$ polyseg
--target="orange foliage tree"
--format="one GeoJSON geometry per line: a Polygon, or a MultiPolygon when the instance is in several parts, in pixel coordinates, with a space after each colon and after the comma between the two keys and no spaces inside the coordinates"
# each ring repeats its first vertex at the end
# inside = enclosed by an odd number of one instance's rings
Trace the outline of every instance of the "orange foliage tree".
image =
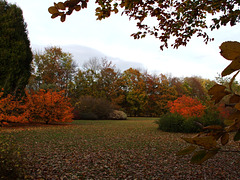
{"type": "Polygon", "coordinates": [[[26,107],[27,105],[27,115],[30,121],[33,122],[45,122],[46,124],[54,122],[71,122],[73,117],[72,110],[74,109],[72,108],[68,98],[64,97],[64,91],[56,92],[51,91],[51,90],[47,91],[43,90],[39,90],[39,91],[35,93],[33,91],[32,93],[26,92],[27,98],[26,107]]]}
{"type": "Polygon", "coordinates": [[[204,105],[203,106],[199,100],[183,95],[183,96],[178,98],[174,101],[173,102],[169,102],[170,112],[173,113],[177,113],[187,118],[192,117],[201,117],[204,113],[204,111],[206,107],[204,105]]]}
{"type": "Polygon", "coordinates": [[[3,125],[8,123],[9,122],[26,122],[27,120],[25,117],[26,114],[25,113],[26,106],[25,105],[22,101],[23,100],[15,100],[17,99],[13,96],[9,94],[5,97],[3,97],[4,92],[0,92],[0,124],[3,125]]]}

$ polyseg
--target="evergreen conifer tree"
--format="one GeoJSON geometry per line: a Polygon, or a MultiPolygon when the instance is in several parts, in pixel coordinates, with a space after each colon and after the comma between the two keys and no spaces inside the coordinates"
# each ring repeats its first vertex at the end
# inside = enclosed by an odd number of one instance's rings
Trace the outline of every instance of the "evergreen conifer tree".
{"type": "Polygon", "coordinates": [[[0,0],[0,89],[4,89],[4,94],[21,95],[24,93],[24,89],[28,82],[31,72],[32,50],[31,52],[30,43],[27,33],[26,24],[23,17],[22,10],[18,7],[16,5],[7,3],[5,0],[0,0]]]}

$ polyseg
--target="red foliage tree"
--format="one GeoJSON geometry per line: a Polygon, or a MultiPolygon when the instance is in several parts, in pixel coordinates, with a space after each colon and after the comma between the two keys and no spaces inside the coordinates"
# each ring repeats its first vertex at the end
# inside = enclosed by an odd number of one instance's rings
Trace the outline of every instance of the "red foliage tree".
{"type": "Polygon", "coordinates": [[[57,92],[41,90],[35,93],[34,92],[30,93],[26,92],[27,98],[26,107],[27,105],[27,114],[30,121],[35,122],[45,122],[46,124],[54,122],[71,122],[73,117],[72,110],[73,112],[73,108],[72,108],[68,98],[64,97],[64,91],[57,92]]]}
{"type": "Polygon", "coordinates": [[[204,111],[206,107],[204,105],[203,106],[199,100],[191,98],[192,97],[188,97],[184,95],[183,96],[178,98],[174,101],[173,102],[169,102],[170,112],[173,113],[177,113],[187,118],[192,117],[201,117],[204,113],[204,111]]]}

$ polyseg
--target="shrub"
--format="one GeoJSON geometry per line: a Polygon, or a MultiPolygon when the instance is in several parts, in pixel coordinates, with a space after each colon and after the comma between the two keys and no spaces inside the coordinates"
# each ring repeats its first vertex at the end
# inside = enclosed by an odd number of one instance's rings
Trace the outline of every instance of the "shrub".
{"type": "Polygon", "coordinates": [[[170,132],[182,132],[183,130],[182,126],[183,122],[185,119],[184,117],[176,113],[169,113],[162,115],[158,121],[157,119],[156,123],[159,125],[159,129],[163,131],[170,132]]]}
{"type": "Polygon", "coordinates": [[[215,125],[219,125],[223,126],[223,120],[220,115],[218,111],[215,111],[205,110],[205,114],[201,117],[191,117],[187,118],[182,116],[182,115],[175,113],[169,113],[164,115],[158,120],[155,122],[159,125],[159,129],[163,131],[170,132],[177,132],[190,133],[194,133],[198,132],[203,128],[197,123],[199,123],[203,126],[215,125]]]}
{"type": "Polygon", "coordinates": [[[46,124],[54,122],[71,122],[73,117],[72,110],[73,112],[73,108],[72,108],[68,98],[64,97],[64,91],[58,92],[54,92],[50,90],[48,91],[42,90],[37,91],[39,92],[34,93],[34,92],[30,93],[26,92],[27,98],[26,107],[27,105],[27,114],[30,121],[35,122],[45,122],[46,124]]]}
{"type": "Polygon", "coordinates": [[[97,98],[90,96],[84,96],[80,97],[75,106],[76,112],[77,110],[81,119],[90,118],[90,119],[95,117],[98,119],[107,119],[109,115],[113,110],[114,109],[114,105],[109,102],[108,100],[101,98],[97,98]],[[87,118],[86,116],[87,114],[87,118]]]}
{"type": "Polygon", "coordinates": [[[78,119],[87,120],[95,120],[99,119],[97,115],[92,112],[87,112],[89,113],[81,113],[79,117],[81,117],[78,119]]]}
{"type": "Polygon", "coordinates": [[[220,112],[216,110],[208,108],[208,109],[205,110],[205,113],[202,118],[201,122],[203,126],[215,125],[219,125],[224,126],[224,120],[220,112]]]}
{"type": "Polygon", "coordinates": [[[202,128],[197,122],[201,123],[201,118],[197,117],[192,117],[188,118],[185,118],[185,119],[182,124],[182,131],[180,132],[189,133],[194,133],[199,132],[202,128]]]}
{"type": "Polygon", "coordinates": [[[127,114],[125,112],[117,110],[114,110],[114,111],[110,113],[108,119],[115,120],[126,120],[127,118],[127,114]]]}

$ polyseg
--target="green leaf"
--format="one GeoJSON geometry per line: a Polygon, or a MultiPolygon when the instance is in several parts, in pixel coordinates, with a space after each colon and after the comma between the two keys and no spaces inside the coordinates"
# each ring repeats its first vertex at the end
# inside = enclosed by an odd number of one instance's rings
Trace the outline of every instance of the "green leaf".
{"type": "Polygon", "coordinates": [[[240,130],[238,130],[235,135],[233,139],[235,141],[239,141],[240,139],[240,130]]]}
{"type": "Polygon", "coordinates": [[[177,151],[177,155],[176,153],[177,156],[190,154],[198,147],[194,146],[191,145],[186,148],[182,150],[181,149],[178,153],[177,151]]]}

